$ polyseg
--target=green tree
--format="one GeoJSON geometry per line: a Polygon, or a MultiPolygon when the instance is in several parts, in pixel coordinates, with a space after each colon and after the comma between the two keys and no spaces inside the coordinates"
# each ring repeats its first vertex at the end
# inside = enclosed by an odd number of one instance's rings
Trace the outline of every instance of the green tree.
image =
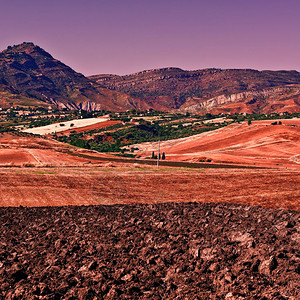
{"type": "Polygon", "coordinates": [[[162,156],[162,160],[165,160],[165,153],[163,151],[162,156]]]}

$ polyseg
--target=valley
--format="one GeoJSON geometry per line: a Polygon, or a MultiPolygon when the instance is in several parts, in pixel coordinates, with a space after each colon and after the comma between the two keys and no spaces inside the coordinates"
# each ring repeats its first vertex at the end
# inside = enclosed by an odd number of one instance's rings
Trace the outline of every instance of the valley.
{"type": "Polygon", "coordinates": [[[296,71],[261,71],[249,69],[219,69],[213,68],[189,71],[174,67],[148,70],[128,75],[101,74],[87,77],[75,71],[32,42],[8,47],[0,55],[0,299],[210,299],[298,299],[299,289],[300,133],[300,73],[296,71]]]}

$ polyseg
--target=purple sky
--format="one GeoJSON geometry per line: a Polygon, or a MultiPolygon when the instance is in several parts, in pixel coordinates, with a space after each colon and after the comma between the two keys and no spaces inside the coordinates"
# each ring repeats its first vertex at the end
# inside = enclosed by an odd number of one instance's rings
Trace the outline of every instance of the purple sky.
{"type": "Polygon", "coordinates": [[[0,15],[0,51],[11,45],[31,41],[40,46],[73,69],[86,75],[110,73],[115,74],[127,74],[148,69],[173,66],[191,70],[211,67],[224,68],[239,68],[300,70],[300,0],[294,0],[136,0],[53,0],[49,1],[33,0],[1,0],[0,15]]]}

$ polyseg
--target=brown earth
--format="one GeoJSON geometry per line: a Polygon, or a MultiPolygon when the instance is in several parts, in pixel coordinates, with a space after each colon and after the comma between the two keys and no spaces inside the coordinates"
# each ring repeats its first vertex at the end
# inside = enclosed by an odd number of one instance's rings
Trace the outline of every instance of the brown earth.
{"type": "Polygon", "coordinates": [[[283,170],[219,169],[184,170],[171,168],[160,170],[150,166],[146,167],[136,166],[132,168],[125,167],[119,168],[111,164],[104,164],[92,167],[22,168],[0,168],[0,206],[53,206],[76,205],[104,205],[138,203],[195,202],[205,203],[210,202],[218,202],[252,205],[258,205],[270,208],[279,208],[300,210],[300,176],[299,171],[283,170]]]}
{"type": "Polygon", "coordinates": [[[58,208],[0,208],[0,299],[9,299],[168,299],[287,299],[294,300],[299,299],[300,292],[299,237],[299,212],[237,205],[185,203],[167,203],[169,204],[62,207],[58,208]]]}
{"type": "MultiPolygon", "coordinates": [[[[300,119],[292,119],[288,120],[276,120],[254,121],[250,126],[245,123],[239,124],[235,123],[226,127],[213,131],[181,139],[160,142],[160,148],[161,152],[165,152],[167,160],[178,161],[191,161],[195,162],[209,159],[216,163],[232,164],[254,166],[277,168],[289,168],[300,169],[300,119]],[[271,125],[271,123],[281,121],[283,125],[271,125]]],[[[143,157],[151,156],[153,150],[157,152],[158,144],[153,142],[134,145],[140,150],[135,153],[143,157]]]]}

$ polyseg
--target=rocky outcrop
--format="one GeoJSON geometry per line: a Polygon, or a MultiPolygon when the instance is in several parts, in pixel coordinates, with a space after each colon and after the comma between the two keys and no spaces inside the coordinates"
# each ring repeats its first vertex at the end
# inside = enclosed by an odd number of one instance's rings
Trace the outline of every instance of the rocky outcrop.
{"type": "MultiPolygon", "coordinates": [[[[202,111],[208,112],[222,107],[227,104],[240,102],[247,106],[252,113],[269,113],[273,111],[264,111],[265,107],[274,100],[287,100],[295,98],[300,98],[300,85],[295,86],[291,86],[287,86],[264,89],[260,91],[248,91],[240,93],[228,95],[222,95],[206,100],[201,99],[197,98],[191,98],[187,100],[185,104],[181,106],[180,110],[184,112],[188,112],[195,113],[202,111]]],[[[284,101],[280,102],[284,107],[284,101]]],[[[295,106],[298,104],[296,102],[295,106]]]]}

